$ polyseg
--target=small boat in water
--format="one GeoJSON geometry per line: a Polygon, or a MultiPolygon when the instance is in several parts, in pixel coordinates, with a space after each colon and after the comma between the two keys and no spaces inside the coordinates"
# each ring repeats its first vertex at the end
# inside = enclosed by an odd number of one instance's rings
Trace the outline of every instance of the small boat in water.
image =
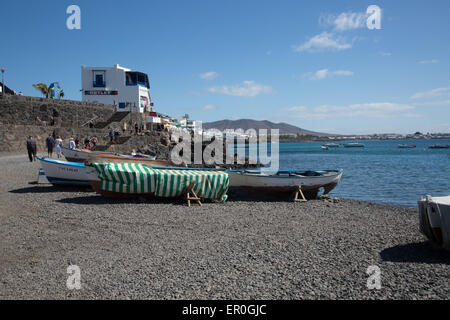
{"type": "Polygon", "coordinates": [[[421,198],[418,202],[419,212],[419,224],[420,232],[426,236],[432,242],[450,251],[450,196],[440,197],[436,197],[426,196],[425,198],[421,198]]]}
{"type": "Polygon", "coordinates": [[[330,148],[339,148],[340,145],[336,143],[326,143],[321,146],[324,146],[330,148]]]}
{"type": "Polygon", "coordinates": [[[324,145],[322,145],[321,148],[323,150],[329,150],[329,147],[328,147],[324,145]]]}
{"type": "Polygon", "coordinates": [[[38,157],[37,159],[40,161],[42,169],[43,169],[48,181],[54,185],[79,186],[89,186],[91,180],[99,180],[97,174],[93,168],[85,166],[85,163],[63,161],[45,158],[38,157]]]}
{"type": "Polygon", "coordinates": [[[414,144],[409,145],[405,144],[400,144],[399,143],[398,148],[414,148],[417,146],[414,144]]]}
{"type": "Polygon", "coordinates": [[[431,149],[449,149],[450,147],[450,145],[443,145],[435,144],[437,145],[432,145],[427,148],[431,149]]]}
{"type": "Polygon", "coordinates": [[[365,145],[361,143],[346,143],[342,145],[347,148],[354,147],[365,147],[365,145]]]}

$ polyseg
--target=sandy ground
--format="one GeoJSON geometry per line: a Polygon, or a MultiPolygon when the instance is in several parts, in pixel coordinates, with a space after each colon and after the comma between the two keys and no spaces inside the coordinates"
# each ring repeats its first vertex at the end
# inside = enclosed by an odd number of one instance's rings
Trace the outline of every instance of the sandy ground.
{"type": "Polygon", "coordinates": [[[450,254],[427,241],[418,231],[417,210],[342,199],[334,201],[314,200],[306,203],[230,201],[224,204],[206,204],[189,208],[184,203],[175,201],[131,201],[106,199],[87,190],[28,184],[37,178],[39,163],[30,163],[24,154],[0,153],[0,299],[304,299],[448,299],[450,291],[450,254]],[[69,264],[78,266],[81,273],[81,290],[69,290],[67,284],[69,264]],[[376,266],[380,269],[381,289],[368,289],[368,266],[376,266]]]}

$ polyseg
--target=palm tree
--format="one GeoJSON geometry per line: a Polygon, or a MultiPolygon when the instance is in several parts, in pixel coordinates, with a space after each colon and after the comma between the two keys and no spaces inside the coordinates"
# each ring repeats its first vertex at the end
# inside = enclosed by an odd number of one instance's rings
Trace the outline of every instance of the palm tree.
{"type": "Polygon", "coordinates": [[[33,84],[33,87],[39,91],[47,98],[49,97],[49,89],[47,85],[42,83],[37,83],[39,84],[33,84]]]}

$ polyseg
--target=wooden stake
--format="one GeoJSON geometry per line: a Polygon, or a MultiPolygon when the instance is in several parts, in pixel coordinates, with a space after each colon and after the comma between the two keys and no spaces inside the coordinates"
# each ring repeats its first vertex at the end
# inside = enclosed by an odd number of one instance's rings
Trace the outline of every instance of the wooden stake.
{"type": "Polygon", "coordinates": [[[191,205],[191,200],[194,201],[195,201],[200,205],[198,206],[202,206],[202,204],[199,197],[196,194],[193,189],[195,182],[193,181],[186,187],[185,192],[184,190],[186,201],[187,199],[188,207],[192,206],[191,205]],[[190,195],[192,194],[193,196],[190,195]]]}
{"type": "Polygon", "coordinates": [[[294,198],[294,202],[307,202],[307,201],[302,191],[300,186],[298,186],[298,188],[295,192],[294,198]],[[300,194],[302,198],[303,199],[298,199],[298,195],[300,194]]]}

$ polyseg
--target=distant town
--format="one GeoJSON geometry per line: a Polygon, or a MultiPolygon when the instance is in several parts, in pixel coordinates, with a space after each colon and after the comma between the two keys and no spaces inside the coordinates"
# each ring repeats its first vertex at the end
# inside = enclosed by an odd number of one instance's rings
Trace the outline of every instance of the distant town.
{"type": "Polygon", "coordinates": [[[341,135],[319,136],[306,135],[290,134],[284,134],[280,135],[280,142],[295,141],[331,141],[354,140],[393,140],[416,139],[450,139],[450,133],[425,133],[417,132],[413,134],[397,134],[391,133],[379,134],[357,135],[341,135]]]}

